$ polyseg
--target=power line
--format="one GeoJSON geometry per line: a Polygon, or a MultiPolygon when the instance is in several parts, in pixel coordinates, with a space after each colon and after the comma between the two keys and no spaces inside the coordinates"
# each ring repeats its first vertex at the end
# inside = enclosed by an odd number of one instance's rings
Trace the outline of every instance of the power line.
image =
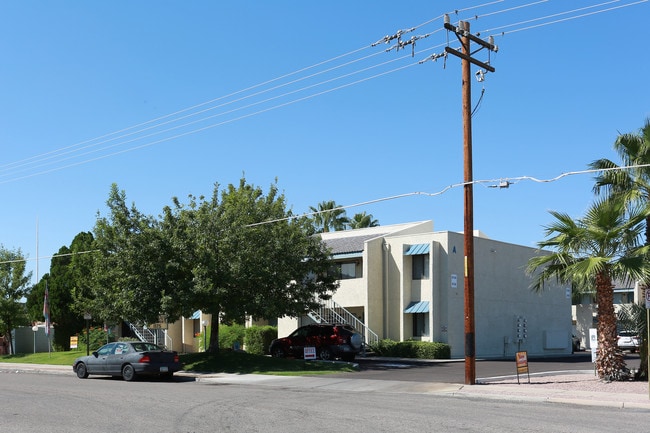
{"type": "MultiPolygon", "coordinates": [[[[566,172],[552,178],[542,179],[531,176],[503,177],[494,179],[473,180],[470,182],[462,182],[451,184],[436,192],[430,192],[418,191],[388,196],[347,205],[339,206],[333,209],[318,211],[307,212],[296,215],[253,223],[244,225],[243,227],[254,227],[288,221],[308,217],[340,210],[346,210],[358,207],[366,206],[383,202],[416,196],[436,197],[444,194],[455,188],[463,187],[469,184],[476,185],[486,185],[490,188],[497,188],[504,189],[521,181],[530,181],[538,183],[550,183],[558,181],[566,177],[580,175],[614,171],[619,171],[650,167],[650,164],[641,164],[599,169],[590,169],[566,172]]],[[[32,261],[99,252],[101,250],[89,250],[60,254],[54,254],[54,255],[5,261],[0,261],[0,264],[5,264],[32,261]]]]}
{"type": "MultiPolygon", "coordinates": [[[[386,65],[391,62],[384,62],[282,94],[216,114],[154,132],[144,134],[148,131],[220,108],[324,74],[371,58],[382,53],[376,53],[312,74],[211,107],[192,112],[197,109],[264,86],[355,54],[370,47],[364,47],[276,78],[182,110],[108,134],[70,146],[12,163],[0,166],[0,177],[8,178],[0,183],[5,183],[53,172],[107,158],[199,132],[299,102],[391,73],[399,71],[406,67],[400,67],[343,85],[319,92],[271,107],[190,131],[166,137],[119,151],[71,163],[59,165],[63,162],[97,153],[184,128],[222,116],[280,99],[299,92],[336,81],[386,65]],[[60,166],[20,176],[16,174],[56,164],[60,166]],[[100,148],[96,147],[125,138],[130,138],[100,148]]],[[[500,35],[521,31],[618,9],[644,3],[649,0],[642,0],[626,4],[535,25],[500,33],[500,35]]],[[[477,19],[536,5],[547,1],[536,1],[522,5],[474,16],[477,19]]],[[[493,28],[482,32],[492,31],[559,16],[561,14],[555,14],[493,28]]],[[[562,15],[570,14],[615,3],[611,1],[563,12],[562,15]]],[[[462,11],[484,7],[502,2],[502,0],[451,12],[457,14],[462,11]]],[[[432,19],[412,28],[414,29],[427,25],[436,19],[432,19]]],[[[393,61],[402,60],[412,56],[404,56],[393,61]]],[[[434,48],[430,47],[417,52],[429,51],[434,48]]],[[[434,53],[433,59],[440,57],[434,53]]]]}

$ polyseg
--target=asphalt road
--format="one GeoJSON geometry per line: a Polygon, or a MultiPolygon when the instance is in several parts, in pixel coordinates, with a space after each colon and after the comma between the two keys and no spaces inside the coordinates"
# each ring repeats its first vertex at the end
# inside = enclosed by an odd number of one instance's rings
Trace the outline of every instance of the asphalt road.
{"type": "MultiPolygon", "coordinates": [[[[385,360],[378,358],[368,358],[358,357],[357,360],[362,370],[354,374],[356,378],[362,378],[382,380],[421,381],[449,383],[465,383],[465,361],[449,361],[421,362],[413,360],[385,360]]],[[[591,361],[591,352],[578,352],[572,355],[554,358],[529,358],[529,374],[557,371],[594,370],[594,365],[591,361]]],[[[476,364],[476,379],[516,375],[516,366],[514,360],[485,360],[477,359],[476,364]]],[[[638,368],[640,360],[638,354],[626,354],[626,362],[629,368],[638,368]]],[[[331,376],[350,377],[349,373],[331,376]]]]}
{"type": "MultiPolygon", "coordinates": [[[[0,431],[15,433],[46,432],[50,433],[105,432],[135,433],[162,432],[196,433],[201,432],[245,432],[284,433],[290,431],[317,431],[322,433],[346,431],[365,432],[534,432],[575,433],[647,431],[648,413],[633,410],[623,413],[617,408],[544,404],[537,401],[467,398],[433,394],[369,392],[227,384],[195,380],[190,377],[176,377],[173,381],[145,380],[130,382],[98,376],[81,381],[72,375],[5,373],[0,373],[0,401],[3,405],[0,431]]],[[[436,371],[437,366],[417,367],[406,369],[412,372],[436,371]]],[[[380,367],[376,365],[359,373],[366,374],[380,367]]],[[[390,376],[400,369],[383,372],[390,376]]]]}

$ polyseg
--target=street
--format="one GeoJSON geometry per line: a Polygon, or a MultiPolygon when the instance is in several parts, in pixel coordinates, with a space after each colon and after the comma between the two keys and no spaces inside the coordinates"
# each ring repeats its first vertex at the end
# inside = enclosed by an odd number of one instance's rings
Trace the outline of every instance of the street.
{"type": "MultiPolygon", "coordinates": [[[[619,409],[519,401],[453,397],[440,394],[420,394],[365,392],[338,392],[308,389],[271,387],[248,385],[221,385],[186,377],[177,377],[172,381],[144,380],[131,382],[96,376],[82,381],[71,375],[5,373],[0,373],[0,399],[3,411],[2,430],[13,433],[42,432],[205,432],[212,431],[225,432],[348,431],[371,432],[451,432],[455,431],[486,432],[518,431],[523,432],[594,432],[645,431],[649,417],[646,412],[630,410],[622,414],[619,409]]],[[[410,371],[420,372],[427,369],[416,368],[410,371]]]]}
{"type": "MultiPolygon", "coordinates": [[[[357,359],[362,371],[353,374],[355,378],[386,380],[400,380],[425,382],[464,383],[465,375],[465,365],[463,361],[441,362],[430,362],[413,360],[405,361],[386,361],[379,358],[365,359],[361,356],[357,359]]],[[[579,352],[573,355],[556,358],[534,358],[529,360],[530,373],[571,370],[594,370],[594,365],[591,361],[591,352],[579,352]]],[[[514,359],[510,360],[476,360],[476,379],[516,375],[516,368],[514,359]]],[[[625,358],[628,368],[638,368],[639,362],[639,353],[625,353],[625,358]]],[[[347,374],[338,374],[330,377],[345,377],[347,374]]]]}

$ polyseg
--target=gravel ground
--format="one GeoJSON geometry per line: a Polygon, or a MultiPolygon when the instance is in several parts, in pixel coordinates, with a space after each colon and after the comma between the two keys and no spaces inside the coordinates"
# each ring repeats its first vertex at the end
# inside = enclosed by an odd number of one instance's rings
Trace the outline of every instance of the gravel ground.
{"type": "Polygon", "coordinates": [[[626,381],[608,382],[600,380],[592,373],[583,373],[579,374],[567,374],[549,375],[531,376],[529,385],[527,376],[523,375],[519,377],[520,384],[518,384],[516,377],[502,380],[492,380],[481,385],[494,385],[520,387],[528,387],[538,389],[549,389],[573,391],[595,392],[625,394],[625,393],[648,395],[648,382],[638,381],[626,381]]]}

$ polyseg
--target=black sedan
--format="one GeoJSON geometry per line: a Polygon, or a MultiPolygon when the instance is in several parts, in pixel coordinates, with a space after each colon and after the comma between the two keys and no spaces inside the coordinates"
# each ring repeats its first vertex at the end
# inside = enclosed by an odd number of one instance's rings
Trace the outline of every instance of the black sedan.
{"type": "Polygon", "coordinates": [[[173,351],[168,351],[157,345],[151,343],[135,341],[136,342],[115,342],[104,345],[90,355],[77,358],[73,364],[73,370],[79,378],[85,379],[91,374],[101,375],[120,376],[127,381],[131,381],[140,375],[147,375],[171,378],[174,373],[182,369],[178,354],[173,351]]]}

